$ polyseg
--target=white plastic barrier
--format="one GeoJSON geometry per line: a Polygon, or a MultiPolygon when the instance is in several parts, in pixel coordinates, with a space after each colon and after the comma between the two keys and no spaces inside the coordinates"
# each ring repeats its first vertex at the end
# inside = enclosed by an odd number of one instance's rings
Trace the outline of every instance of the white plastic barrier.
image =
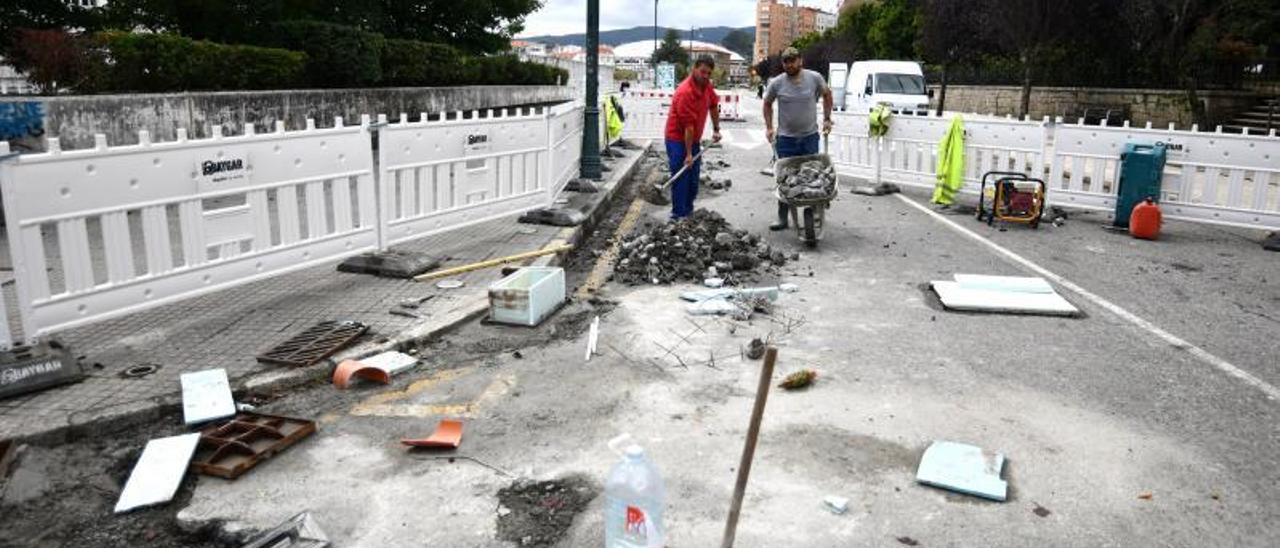
{"type": "MultiPolygon", "coordinates": [[[[963,114],[965,132],[965,192],[976,192],[982,174],[989,171],[1017,171],[1045,180],[1049,188],[1048,203],[1108,211],[1114,210],[1122,152],[1126,143],[1167,144],[1167,166],[1163,177],[1161,204],[1168,218],[1248,228],[1280,229],[1280,136],[1242,135],[1168,129],[1091,126],[1015,119],[963,114]]],[[[836,123],[831,140],[831,155],[838,169],[846,175],[927,188],[934,186],[937,146],[950,122],[950,117],[893,116],[887,134],[878,142],[868,136],[868,115],[843,112],[836,114],[836,123]]]]}
{"type": "MultiPolygon", "coordinates": [[[[584,106],[580,103],[564,103],[550,108],[546,142],[550,143],[550,155],[548,171],[551,177],[550,182],[548,201],[554,198],[578,172],[582,151],[584,106]]],[[[603,132],[603,122],[598,128],[603,132]]]]}
{"type": "Polygon", "coordinates": [[[1074,125],[1058,125],[1055,132],[1053,169],[1048,179],[1051,201],[1093,209],[1113,211],[1118,188],[1120,157],[1126,143],[1166,144],[1166,168],[1162,183],[1161,207],[1166,217],[1214,224],[1251,228],[1280,228],[1280,137],[1199,132],[1162,129],[1074,125]]]}
{"type": "Polygon", "coordinates": [[[381,116],[378,132],[379,148],[381,218],[384,226],[381,243],[385,247],[549,204],[551,149],[548,145],[550,116],[547,108],[539,112],[528,108],[515,111],[488,111],[485,118],[479,112],[455,113],[452,118],[430,121],[424,112],[419,122],[408,123],[406,114],[401,114],[399,122],[388,125],[381,116]]]}
{"type": "MultiPolygon", "coordinates": [[[[674,93],[662,90],[634,90],[623,94],[621,98],[627,118],[623,130],[623,137],[634,139],[652,140],[663,139],[668,115],[674,93]]],[[[741,118],[741,94],[718,91],[721,99],[721,118],[725,120],[741,118]]],[[[706,135],[710,135],[710,131],[706,130],[706,135]]]]}
{"type": "MultiPolygon", "coordinates": [[[[221,137],[221,127],[214,126],[211,139],[188,140],[182,128],[175,142],[151,143],[148,133],[140,132],[138,145],[108,147],[105,136],[97,135],[94,149],[62,151],[56,138],[48,139],[48,153],[25,155],[0,163],[0,181],[24,339],[33,340],[48,333],[136,311],[330,261],[377,248],[377,217],[372,158],[366,121],[351,127],[338,118],[333,128],[317,129],[310,119],[305,130],[286,132],[280,122],[272,133],[256,134],[249,125],[242,136],[221,137]]],[[[0,156],[8,147],[0,142],[0,156]]]]}

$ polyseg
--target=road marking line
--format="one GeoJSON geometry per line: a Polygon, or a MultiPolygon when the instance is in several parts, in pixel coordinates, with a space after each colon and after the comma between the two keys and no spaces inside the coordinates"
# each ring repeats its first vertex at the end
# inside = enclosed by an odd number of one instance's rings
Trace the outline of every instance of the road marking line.
{"type": "Polygon", "coordinates": [[[1200,360],[1260,390],[1271,400],[1280,400],[1280,389],[1230,363],[1136,315],[1098,295],[1091,292],[1065,278],[966,228],[923,205],[901,194],[895,194],[899,199],[965,236],[975,240],[1008,259],[1051,280],[1112,313],[1163,340],[1174,347],[1184,350],[1200,360]]]}
{"type": "MultiPolygon", "coordinates": [[[[637,194],[612,236],[612,241],[608,249],[597,260],[592,270],[575,295],[579,298],[588,298],[603,286],[612,272],[616,260],[620,252],[623,240],[631,231],[643,212],[646,202],[637,194]]],[[[633,184],[644,185],[649,185],[648,180],[642,179],[633,184]]],[[[646,190],[641,188],[638,193],[646,190]]]]}

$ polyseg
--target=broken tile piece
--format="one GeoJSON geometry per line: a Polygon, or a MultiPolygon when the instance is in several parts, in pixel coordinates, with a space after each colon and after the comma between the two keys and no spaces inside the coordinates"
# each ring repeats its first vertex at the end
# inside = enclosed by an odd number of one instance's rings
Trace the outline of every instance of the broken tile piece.
{"type": "Polygon", "coordinates": [[[185,474],[200,437],[197,433],[188,434],[151,440],[146,445],[141,456],[131,472],[114,509],[117,514],[138,508],[167,502],[173,498],[185,474]]]}
{"type": "Polygon", "coordinates": [[[457,420],[444,419],[440,421],[436,429],[431,435],[426,438],[416,439],[402,439],[401,443],[405,445],[414,447],[437,448],[457,448],[460,444],[462,435],[463,423],[457,420]]]}
{"type": "Polygon", "coordinates": [[[833,496],[828,496],[823,499],[824,507],[836,515],[842,515],[847,512],[849,499],[845,497],[833,496]]]}
{"type": "Polygon", "coordinates": [[[390,351],[357,360],[345,360],[336,367],[333,376],[333,384],[340,389],[344,389],[348,387],[353,377],[357,377],[385,384],[389,383],[391,377],[415,366],[418,362],[417,358],[400,352],[390,351]]]}
{"type": "Polygon", "coordinates": [[[237,412],[225,369],[215,369],[191,373],[185,373],[180,376],[183,406],[184,423],[189,426],[232,416],[237,412]]]}
{"type": "Polygon", "coordinates": [[[925,452],[920,461],[916,478],[919,483],[966,494],[1003,502],[1007,497],[1007,483],[1000,478],[1004,463],[1004,456],[999,453],[992,453],[975,446],[961,443],[945,441],[935,441],[925,452]]]}

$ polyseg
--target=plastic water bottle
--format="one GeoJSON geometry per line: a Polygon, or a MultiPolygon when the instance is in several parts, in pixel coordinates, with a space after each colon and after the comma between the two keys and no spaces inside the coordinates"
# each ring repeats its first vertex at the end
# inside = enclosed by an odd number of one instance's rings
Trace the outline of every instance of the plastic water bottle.
{"type": "Polygon", "coordinates": [[[643,448],[637,445],[630,445],[624,452],[622,460],[612,468],[605,486],[606,506],[605,529],[605,548],[660,548],[664,547],[662,519],[665,502],[665,491],[659,471],[646,456],[643,448]]]}

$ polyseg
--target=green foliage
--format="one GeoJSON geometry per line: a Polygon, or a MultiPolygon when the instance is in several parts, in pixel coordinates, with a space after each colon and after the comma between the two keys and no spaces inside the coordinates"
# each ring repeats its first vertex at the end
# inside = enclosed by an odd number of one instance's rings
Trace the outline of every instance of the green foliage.
{"type": "Polygon", "coordinates": [[[448,45],[427,43],[413,40],[390,39],[385,41],[381,59],[383,77],[382,84],[393,86],[444,86],[461,84],[468,73],[462,53],[448,45]]]}
{"type": "Polygon", "coordinates": [[[688,53],[681,44],[679,35],[674,29],[668,29],[662,41],[656,51],[652,54],[651,59],[656,63],[667,62],[687,67],[690,63],[690,57],[688,53]]]}
{"type": "Polygon", "coordinates": [[[301,84],[306,58],[304,53],[261,47],[227,45],[195,40],[171,34],[137,34],[118,32],[107,32],[98,35],[98,41],[105,48],[109,62],[102,67],[102,79],[95,86],[104,91],[162,92],[184,90],[275,89],[297,87],[301,84]]]}
{"type": "Polygon", "coordinates": [[[753,55],[755,37],[751,34],[741,29],[734,29],[724,36],[720,43],[724,47],[746,58],[750,59],[753,55]]]}
{"type": "MultiPolygon", "coordinates": [[[[110,0],[103,16],[115,28],[165,29],[196,38],[232,43],[262,44],[269,42],[273,26],[279,22],[303,20],[318,21],[356,27],[392,38],[444,43],[471,53],[490,53],[507,49],[510,38],[522,30],[523,18],[541,6],[541,0],[168,0],[110,0]]],[[[58,0],[5,0],[32,3],[40,2],[53,3],[58,0]]]]}
{"type": "Polygon", "coordinates": [[[381,61],[385,41],[382,35],[352,27],[316,21],[288,21],[274,25],[270,41],[275,46],[307,53],[306,79],[309,85],[317,87],[362,87],[377,84],[382,78],[381,61]]]}
{"type": "Polygon", "coordinates": [[[636,71],[625,69],[614,69],[614,77],[615,81],[628,81],[633,82],[638,80],[638,74],[636,71]]]}
{"type": "Polygon", "coordinates": [[[827,35],[823,33],[814,32],[810,32],[799,37],[792,42],[791,46],[803,51],[812,47],[820,41],[827,35]]]}
{"type": "Polygon", "coordinates": [[[467,76],[463,83],[467,85],[551,85],[568,82],[568,72],[563,69],[537,63],[521,61],[516,55],[498,55],[472,58],[466,65],[467,76]]]}

